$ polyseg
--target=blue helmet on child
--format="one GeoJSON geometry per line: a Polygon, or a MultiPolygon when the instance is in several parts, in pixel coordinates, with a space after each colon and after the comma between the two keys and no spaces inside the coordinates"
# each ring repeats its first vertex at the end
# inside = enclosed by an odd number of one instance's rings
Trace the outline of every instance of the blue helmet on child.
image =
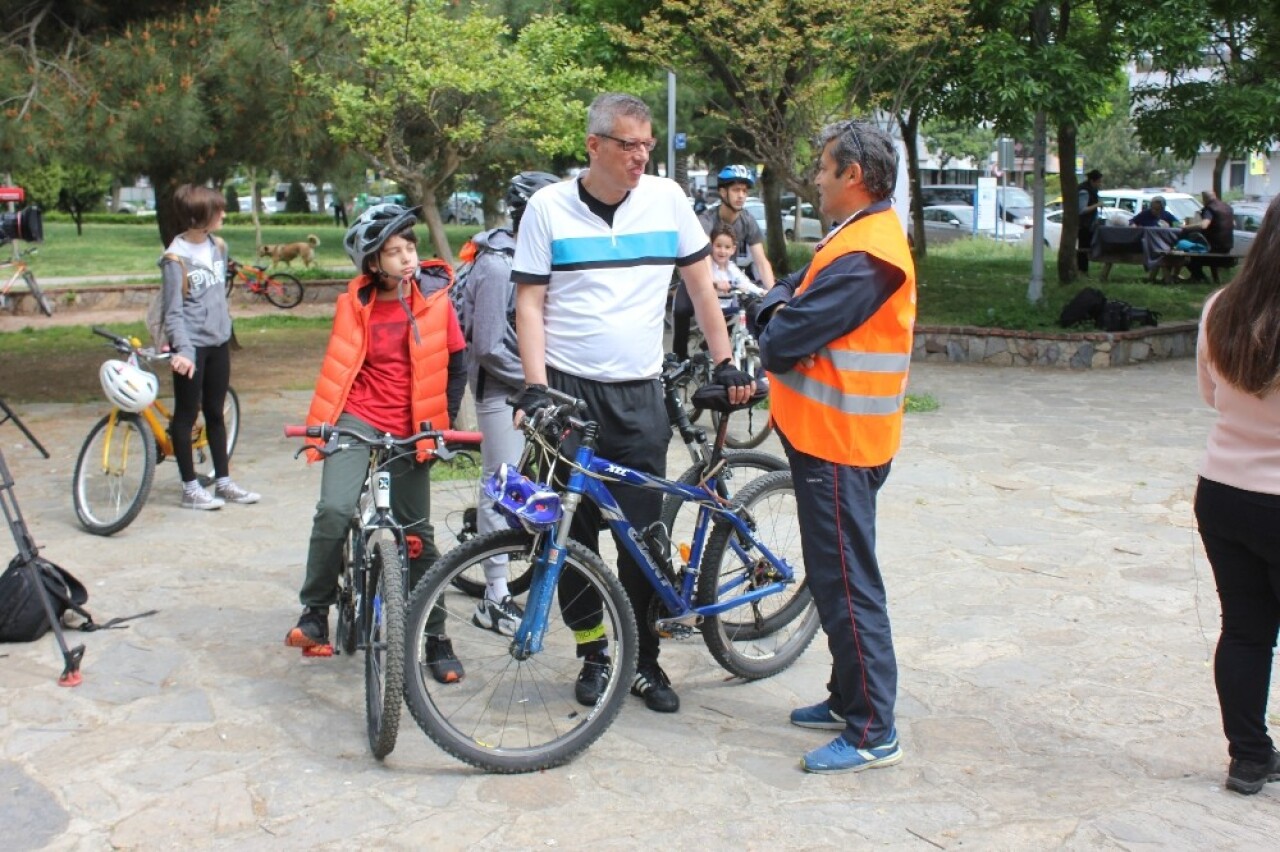
{"type": "Polygon", "coordinates": [[[745,183],[749,189],[755,186],[755,177],[754,170],[744,165],[738,164],[733,164],[723,167],[717,177],[718,187],[728,186],[737,182],[745,183]]]}

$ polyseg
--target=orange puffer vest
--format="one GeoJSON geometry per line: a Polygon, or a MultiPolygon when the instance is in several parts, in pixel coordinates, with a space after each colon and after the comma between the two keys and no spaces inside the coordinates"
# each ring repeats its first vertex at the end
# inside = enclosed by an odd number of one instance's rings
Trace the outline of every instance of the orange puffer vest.
{"type": "MultiPolygon", "coordinates": [[[[347,292],[338,297],[333,326],[307,418],[307,425],[333,424],[342,412],[351,388],[367,354],[369,324],[375,292],[372,279],[362,274],[349,283],[347,292]]],[[[410,291],[410,306],[418,333],[409,337],[412,379],[411,400],[412,422],[415,428],[426,420],[436,429],[450,429],[447,411],[447,388],[449,353],[447,349],[449,302],[447,286],[425,296],[416,285],[410,291]]],[[[434,448],[433,442],[424,440],[417,444],[417,461],[424,461],[434,448]]],[[[320,456],[312,451],[310,458],[315,461],[320,456]]],[[[319,446],[319,439],[308,442],[319,446]]]]}
{"type": "Polygon", "coordinates": [[[902,269],[907,280],[864,324],[815,351],[812,367],[798,361],[790,372],[770,375],[770,412],[779,430],[799,451],[828,461],[870,468],[890,461],[899,448],[916,306],[916,286],[914,265],[902,227],[892,209],[858,219],[844,227],[819,249],[795,296],[803,294],[820,271],[842,255],[862,251],[902,269]]]}

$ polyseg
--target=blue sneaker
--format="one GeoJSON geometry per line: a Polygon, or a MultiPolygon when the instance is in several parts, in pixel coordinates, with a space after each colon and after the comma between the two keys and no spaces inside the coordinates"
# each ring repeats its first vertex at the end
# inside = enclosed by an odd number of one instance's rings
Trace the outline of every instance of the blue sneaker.
{"type": "Polygon", "coordinates": [[[847,727],[845,719],[831,710],[827,702],[824,701],[814,705],[793,710],[790,714],[790,724],[805,728],[842,731],[847,727]]]}
{"type": "Polygon", "coordinates": [[[871,748],[858,749],[841,736],[836,738],[826,745],[805,754],[802,760],[802,768],[807,772],[832,774],[861,771],[868,769],[896,764],[902,760],[903,753],[899,745],[896,730],[890,732],[890,737],[885,743],[871,748]]]}

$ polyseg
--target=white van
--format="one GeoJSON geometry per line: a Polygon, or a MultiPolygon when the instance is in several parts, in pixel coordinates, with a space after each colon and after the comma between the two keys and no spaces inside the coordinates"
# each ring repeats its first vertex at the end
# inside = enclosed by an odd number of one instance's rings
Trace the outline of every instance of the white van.
{"type": "Polygon", "coordinates": [[[1148,207],[1152,198],[1159,196],[1165,198],[1167,211],[1178,219],[1180,225],[1189,218],[1194,219],[1198,218],[1203,205],[1200,200],[1186,193],[1145,189],[1105,189],[1099,191],[1099,200],[1102,206],[1100,215],[1106,218],[1110,224],[1128,225],[1131,218],[1148,207]]]}

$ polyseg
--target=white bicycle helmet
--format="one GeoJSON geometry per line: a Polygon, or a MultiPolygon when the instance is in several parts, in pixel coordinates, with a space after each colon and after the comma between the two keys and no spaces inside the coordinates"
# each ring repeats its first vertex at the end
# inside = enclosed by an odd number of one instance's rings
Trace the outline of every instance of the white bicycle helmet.
{"type": "Polygon", "coordinates": [[[104,362],[100,369],[99,376],[102,387],[107,398],[113,405],[127,412],[137,413],[146,409],[155,401],[158,391],[158,381],[154,374],[144,371],[122,360],[111,359],[104,362]]]}
{"type": "Polygon", "coordinates": [[[344,248],[358,271],[365,272],[365,260],[377,254],[389,237],[400,233],[418,222],[421,207],[407,208],[397,204],[385,203],[375,205],[364,211],[351,226],[344,238],[344,248]]]}

